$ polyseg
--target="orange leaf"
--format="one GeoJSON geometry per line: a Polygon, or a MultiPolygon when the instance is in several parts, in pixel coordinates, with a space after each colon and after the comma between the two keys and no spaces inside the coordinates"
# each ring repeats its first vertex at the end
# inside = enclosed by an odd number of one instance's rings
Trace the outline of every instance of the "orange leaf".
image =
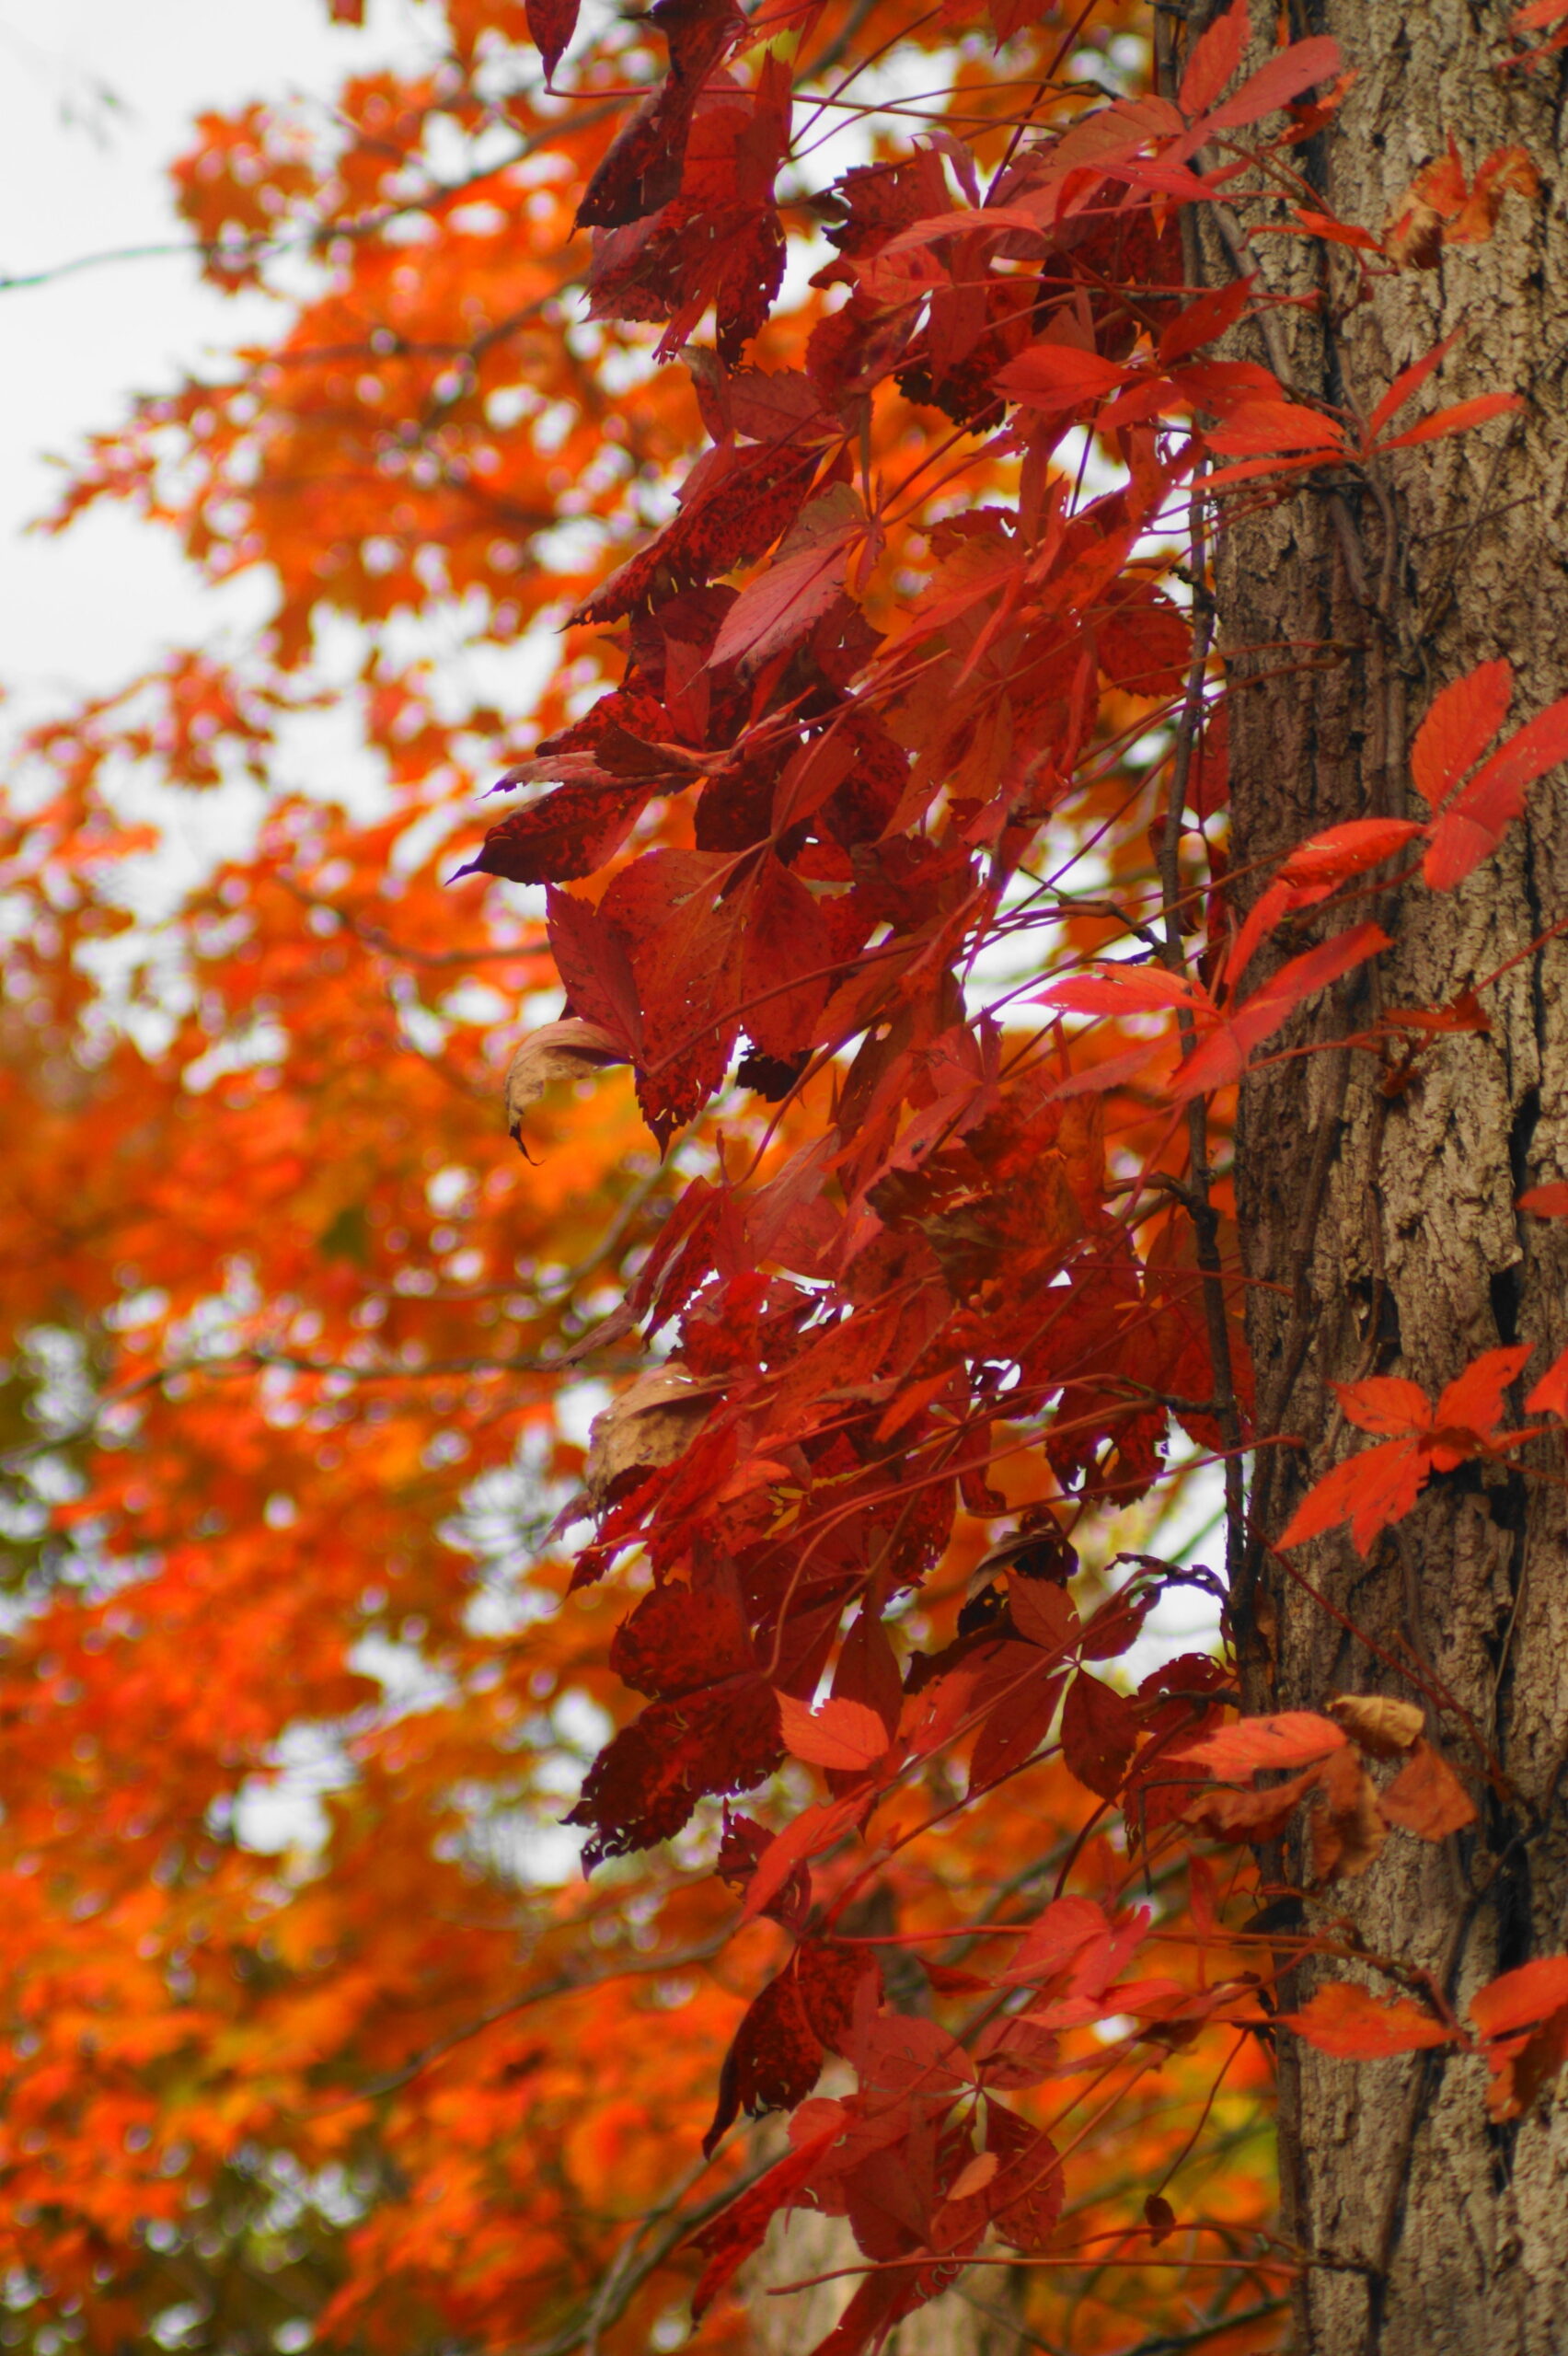
{"type": "Polygon", "coordinates": [[[1501,1976],[1471,1996],[1468,2009],[1482,2036],[1490,2038],[1510,2034],[1539,2023],[1568,2004],[1568,1955],[1537,1958],[1501,1976]]]}
{"type": "Polygon", "coordinates": [[[1516,1207],[1527,1210],[1539,1217],[1568,1217],[1568,1182],[1551,1182],[1528,1190],[1516,1198],[1516,1207]]]}
{"type": "Polygon", "coordinates": [[[842,1697],[829,1699],[816,1713],[793,1697],[780,1692],[778,1697],[784,1744],[794,1758],[828,1769],[849,1772],[866,1769],[883,1757],[889,1746],[887,1730],[880,1715],[867,1704],[842,1697]]]}
{"type": "MultiPolygon", "coordinates": [[[[1444,1389],[1437,1402],[1434,1422],[1439,1430],[1464,1429],[1483,1437],[1495,1431],[1500,1419],[1505,1389],[1516,1379],[1532,1352],[1530,1344],[1495,1349],[1482,1354],[1444,1389]]],[[[1453,1469],[1442,1460],[1451,1452],[1445,1449],[1434,1452],[1439,1470],[1453,1469]]]]}
{"type": "Polygon", "coordinates": [[[1364,1753],[1384,1760],[1407,1753],[1422,1736],[1425,1715],[1420,1705],[1386,1696],[1366,1695],[1339,1695],[1328,1704],[1330,1713],[1364,1753]]]}
{"type": "Polygon", "coordinates": [[[1380,1530],[1409,1513],[1428,1476],[1430,1465],[1413,1439],[1393,1439],[1351,1457],[1331,1470],[1308,1495],[1275,1543],[1284,1552],[1349,1519],[1354,1542],[1363,1556],[1380,1530]]]}
{"type": "Polygon", "coordinates": [[[1524,409],[1525,403],[1520,394],[1494,393],[1466,400],[1433,413],[1414,426],[1377,445],[1378,454],[1398,448],[1411,446],[1468,430],[1500,415],[1524,409]]]}
{"type": "Polygon", "coordinates": [[[1428,1740],[1418,1741],[1408,1763],[1380,1795],[1378,1807],[1386,1822],[1428,1841],[1438,1841],[1475,1820],[1478,1810],[1452,1769],[1428,1740]]]}
{"type": "Polygon", "coordinates": [[[1527,1395],[1526,1404],[1528,1411],[1552,1414],[1564,1420],[1568,1420],[1568,1350],[1564,1350],[1527,1395]]]}
{"type": "Polygon", "coordinates": [[[1310,1712],[1290,1712],[1245,1719],[1170,1757],[1172,1766],[1203,1766],[1218,1781],[1239,1781],[1255,1770],[1304,1766],[1345,1746],[1346,1735],[1332,1720],[1310,1712]]]}
{"type": "Polygon", "coordinates": [[[1318,2050],[1340,2059],[1368,2060],[1457,2042],[1457,2033],[1410,2000],[1383,2001],[1355,1982],[1332,1982],[1319,1989],[1298,2013],[1278,2015],[1280,2025],[1290,2027],[1318,2050]]]}
{"type": "Polygon", "coordinates": [[[1431,1405],[1426,1393],[1415,1382],[1393,1377],[1370,1377],[1357,1382],[1333,1384],[1347,1419],[1362,1429],[1388,1438],[1415,1437],[1430,1426],[1432,1419],[1431,1405]]]}

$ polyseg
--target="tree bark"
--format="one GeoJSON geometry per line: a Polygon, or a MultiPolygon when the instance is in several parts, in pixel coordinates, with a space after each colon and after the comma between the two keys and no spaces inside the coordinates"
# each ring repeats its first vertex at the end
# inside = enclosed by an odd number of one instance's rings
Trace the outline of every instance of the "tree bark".
{"type": "MultiPolygon", "coordinates": [[[[1476,1793],[1481,1822],[1436,1848],[1395,1832],[1366,1876],[1307,1899],[1304,1922],[1432,1972],[1456,2004],[1501,1970],[1568,1946],[1568,1547],[1561,1443],[1539,1444],[1519,1471],[1473,1465],[1434,1480],[1417,1508],[1360,1560],[1343,1531],[1280,1557],[1266,1549],[1308,1487],[1352,1447],[1331,1382],[1395,1373],[1435,1391],[1483,1350],[1519,1339],[1539,1345],[1519,1393],[1568,1343],[1568,1227],[1515,1211],[1521,1188],[1568,1174],[1568,941],[1528,946],[1568,910],[1568,780],[1560,769],[1538,784],[1499,852],[1454,893],[1408,884],[1355,911],[1380,916],[1397,948],[1309,1011],[1275,1046],[1341,1038],[1384,1007],[1435,1007],[1478,985],[1491,1031],[1436,1039],[1401,1093],[1382,1088],[1396,1057],[1334,1049],[1269,1065],[1244,1086],[1237,1142],[1238,1207],[1260,1403],[1249,1552],[1234,1600],[1251,1708],[1319,1707],[1332,1692],[1385,1692],[1427,1703],[1431,1728],[1476,1793]]],[[[1458,329],[1460,341],[1406,415],[1495,388],[1523,393],[1523,412],[1309,488],[1225,525],[1215,554],[1220,637],[1231,694],[1234,864],[1243,872],[1334,822],[1378,814],[1427,815],[1408,777],[1407,741],[1441,687],[1499,654],[1517,672],[1513,726],[1568,689],[1563,366],[1568,358],[1568,250],[1561,152],[1563,64],[1499,74],[1512,7],[1454,0],[1312,0],[1292,8],[1294,36],[1332,32],[1359,76],[1322,134],[1293,154],[1323,210],[1379,233],[1416,173],[1455,137],[1468,171],[1505,144],[1527,148],[1541,178],[1540,197],[1506,196],[1491,243],[1443,247],[1434,267],[1362,281],[1346,248],[1248,230],[1292,216],[1259,180],[1197,233],[1207,283],[1256,268],[1264,285],[1321,305],[1275,312],[1272,354],[1256,327],[1238,338],[1237,355],[1285,364],[1297,397],[1369,410],[1398,372],[1458,329]]],[[[1483,2062],[1446,2053],[1344,2063],[1280,2038],[1284,2230],[1300,2248],[1299,2347],[1320,2356],[1541,2356],[1568,2348],[1568,2099],[1500,2129],[1488,2122],[1483,2062]]],[[[1291,1974],[1289,1998],[1358,1967],[1314,1960],[1291,1974]]],[[[1276,12],[1257,0],[1251,63],[1274,44],[1276,12]]],[[[1307,1877],[1297,1852],[1272,1860],[1287,1883],[1307,1877]]]]}

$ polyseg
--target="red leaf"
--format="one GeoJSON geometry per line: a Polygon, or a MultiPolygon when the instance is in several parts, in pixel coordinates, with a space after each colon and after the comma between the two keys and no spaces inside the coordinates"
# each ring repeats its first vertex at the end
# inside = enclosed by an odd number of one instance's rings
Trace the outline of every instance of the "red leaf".
{"type": "Polygon", "coordinates": [[[1217,1840],[1259,1843],[1277,1838],[1304,1796],[1317,1785],[1316,1772],[1311,1767],[1284,1784],[1263,1791],[1218,1791],[1204,1794],[1182,1810],[1183,1820],[1217,1840]]]}
{"type": "Polygon", "coordinates": [[[1402,1438],[1363,1451],[1333,1468],[1312,1487],[1275,1544],[1284,1552],[1349,1519],[1354,1543],[1365,1557],[1373,1540],[1385,1526],[1404,1517],[1414,1504],[1430,1472],[1430,1462],[1415,1440],[1402,1438]]]}
{"type": "Polygon", "coordinates": [[[753,2119],[776,2108],[792,2108],[810,2094],[821,2071],[824,2048],[806,2018],[793,1969],[789,1967],[762,1991],[744,2016],[721,2068],[715,2113],[701,2146],[709,2157],[741,2110],[753,2119]]]}
{"type": "Polygon", "coordinates": [[[1423,721],[1411,749],[1412,780],[1427,803],[1435,810],[1473,766],[1504,723],[1513,691],[1513,666],[1504,658],[1483,664],[1450,685],[1438,695],[1423,721]]]}
{"type": "Polygon", "coordinates": [[[999,2151],[1003,2168],[990,2189],[991,2224],[1000,2239],[1023,2251],[1038,2250],[1047,2245],[1059,2219],[1065,2198],[1065,2177],[1054,2143],[1043,2131],[1033,2129],[1003,2106],[990,2103],[988,2134],[990,2147],[999,2151]]]}
{"type": "Polygon", "coordinates": [[[817,1713],[787,1693],[777,1696],[785,1746],[795,1758],[824,1768],[855,1772],[871,1767],[885,1755],[890,1744],[886,1728],[879,1714],[865,1703],[842,1698],[829,1699],[817,1713]]]}
{"type": "Polygon", "coordinates": [[[1516,1207],[1540,1217],[1568,1217],[1568,1182],[1552,1182],[1526,1191],[1516,1198],[1516,1207]]]}
{"type": "Polygon", "coordinates": [[[1250,32],[1250,10],[1247,0],[1234,0],[1234,5],[1206,29],[1193,45],[1185,67],[1178,94],[1178,106],[1190,121],[1205,114],[1238,71],[1245,52],[1250,32]]]}
{"type": "Polygon", "coordinates": [[[1417,822],[1389,819],[1349,821],[1303,843],[1283,861],[1274,880],[1251,909],[1226,965],[1227,979],[1233,991],[1259,946],[1286,915],[1314,905],[1329,896],[1335,885],[1381,862],[1424,832],[1417,822]]]}
{"type": "Polygon", "coordinates": [[[1177,1072],[1171,1093],[1176,1103],[1239,1080],[1251,1049],[1281,1029],[1297,1007],[1370,956],[1390,945],[1388,935],[1377,924],[1367,923],[1355,928],[1291,960],[1237,1008],[1177,1072]]]}
{"type": "Polygon", "coordinates": [[[732,1576],[725,1583],[698,1591],[670,1585],[651,1590],[617,1631],[609,1653],[609,1667],[626,1684],[645,1694],[672,1698],[709,1687],[721,1680],[756,1669],[755,1654],[732,1576]]]}
{"type": "Polygon", "coordinates": [[[1455,2042],[1458,2034],[1409,1999],[1385,2002],[1356,1983],[1332,1982],[1319,1989],[1301,2011],[1278,2015],[1280,2025],[1290,2027],[1319,2050],[1342,2060],[1370,2060],[1455,2042]]]}
{"type": "Polygon", "coordinates": [[[693,110],[703,83],[745,24],[732,0],[657,0],[649,14],[669,43],[670,67],[664,85],[625,123],[596,167],[578,209],[578,225],[609,228],[628,224],[658,211],[679,193],[693,110]]]}
{"type": "Polygon", "coordinates": [[[489,830],[479,854],[458,875],[484,872],[529,885],[568,881],[592,874],[606,863],[626,839],[656,788],[647,781],[609,787],[578,784],[564,784],[489,830]]]}
{"type": "Polygon", "coordinates": [[[865,2090],[901,2096],[952,2095],[975,2084],[974,2066],[963,2047],[934,2020],[891,2012],[866,2012],[859,2016],[847,2043],[847,2055],[856,2068],[865,2090]]]}
{"type": "Polygon", "coordinates": [[[789,1059],[809,1045],[830,988],[831,939],[818,903],[807,886],[769,850],[766,852],[744,895],[739,994],[746,1033],[762,1052],[789,1059]]]}
{"type": "Polygon", "coordinates": [[[1331,1719],[1309,1712],[1288,1712],[1242,1720],[1183,1751],[1170,1755],[1172,1767],[1200,1766],[1219,1781],[1240,1781],[1255,1770],[1296,1767],[1308,1764],[1346,1746],[1344,1731],[1331,1719]]]}
{"type": "Polygon", "coordinates": [[[787,1968],[761,1992],[744,2015],[722,2066],[715,2116],[702,2144],[709,2155],[741,2109],[753,2119],[771,2109],[794,2108],[810,2094],[820,2073],[824,2049],[842,2050],[850,2025],[859,1981],[876,1969],[862,1954],[831,1942],[812,1939],[799,1946],[787,1968]]]}
{"type": "MultiPolygon", "coordinates": [[[[1522,1370],[1531,1353],[1531,1344],[1493,1349],[1482,1355],[1444,1389],[1436,1403],[1433,1423],[1439,1431],[1464,1430],[1484,1437],[1495,1432],[1501,1417],[1505,1392],[1522,1370]]],[[[1435,1452],[1439,1471],[1454,1469],[1442,1460],[1451,1452],[1446,1449],[1435,1452]]]]}
{"type": "Polygon", "coordinates": [[[1365,1431],[1389,1438],[1412,1438],[1430,1428],[1432,1421],[1431,1403],[1426,1393],[1414,1382],[1394,1377],[1371,1377],[1356,1382],[1332,1384],[1347,1419],[1365,1431]]]}
{"type": "Polygon", "coordinates": [[[552,81],[557,64],[570,44],[576,27],[580,0],[525,0],[525,12],[528,32],[544,60],[547,78],[552,81]]]}
{"type": "Polygon", "coordinates": [[[1045,1741],[1064,1683],[1064,1671],[1032,1644],[1004,1644],[975,1691],[974,1707],[985,1712],[970,1762],[969,1789],[977,1792],[1021,1765],[1045,1741]]]}
{"type": "Polygon", "coordinates": [[[1568,1955],[1538,1958],[1500,1976],[1470,1998],[1469,2011],[1483,2037],[1495,2038],[1521,2030],[1544,2020],[1568,2004],[1568,1955]]]}
{"type": "Polygon", "coordinates": [[[1568,698],[1563,698],[1525,725],[1491,756],[1434,827],[1423,872],[1428,884],[1436,889],[1450,888],[1496,849],[1507,826],[1522,812],[1525,790],[1543,774],[1568,757],[1568,698]]]}
{"type": "Polygon", "coordinates": [[[547,920],[550,948],[569,1000],[577,1011],[622,1041],[628,1057],[635,1061],[640,1043],[640,1016],[630,964],[622,939],[586,900],[552,886],[547,887],[547,920]]]}
{"type": "Polygon", "coordinates": [[[1375,439],[1380,430],[1413,395],[1435,370],[1463,331],[1462,326],[1444,339],[1419,360],[1400,373],[1376,405],[1368,422],[1368,440],[1375,439]]]}
{"type": "Polygon", "coordinates": [[[1487,2096],[1487,2109],[1494,2120],[1502,2121],[1520,2117],[1531,2108],[1539,2093],[1568,2062],[1568,2004],[1551,2015],[1519,2045],[1510,2044],[1490,2050],[1487,2057],[1496,2074],[1487,2096]]]}
{"type": "MultiPolygon", "coordinates": [[[[594,1828],[583,1854],[590,1865],[607,1857],[626,1854],[667,1840],[686,1826],[700,1796],[733,1795],[765,1781],[783,1757],[775,1696],[758,1675],[714,1684],[698,1695],[655,1702],[613,1739],[588,1772],[580,1799],[564,1821],[594,1828]]],[[[781,1876],[758,1898],[756,1886],[768,1861],[764,1859],[748,1899],[748,1912],[755,1912],[785,1877],[781,1876]]]]}
{"type": "Polygon", "coordinates": [[[1246,456],[1257,454],[1299,451],[1321,451],[1325,457],[1340,455],[1343,447],[1343,428],[1335,421],[1308,408],[1282,399],[1249,402],[1237,409],[1226,424],[1206,431],[1205,439],[1210,451],[1224,456],[1246,456]]]}
{"type": "Polygon", "coordinates": [[[1377,445],[1378,454],[1420,444],[1470,429],[1499,415],[1521,410],[1526,406],[1520,394],[1498,393],[1482,396],[1436,411],[1411,428],[1377,445]]]}
{"type": "MultiPolygon", "coordinates": [[[[1251,297],[1254,280],[1242,277],[1216,290],[1205,293],[1179,312],[1161,331],[1157,349],[1160,367],[1169,368],[1226,333],[1243,315],[1251,297]]],[[[1202,37],[1198,50],[1228,21],[1246,18],[1246,0],[1239,0],[1228,16],[1202,37]]]]}
{"type": "Polygon", "coordinates": [[[747,583],[726,615],[709,661],[712,668],[734,662],[754,669],[787,646],[803,638],[843,591],[850,552],[868,535],[868,520],[858,494],[848,485],[837,484],[804,507],[768,567],[747,583]]]}
{"type": "Polygon", "coordinates": [[[692,2245],[708,2259],[692,2296],[692,2316],[698,2320],[746,2258],[763,2244],[773,2215],[801,2189],[838,2134],[837,2122],[826,2132],[802,2143],[770,2168],[717,2216],[692,2236],[692,2245]]]}
{"type": "Polygon", "coordinates": [[[1103,1908],[1096,1901],[1075,1893],[1051,1901],[1030,1927],[1009,1963],[997,1975],[998,1980],[1009,1984],[1044,1984],[1058,1977],[1090,1946],[1109,1941],[1112,1928],[1103,1908]]]}
{"type": "Polygon", "coordinates": [[[726,855],[662,849],[647,854],[615,875],[600,905],[601,917],[614,925],[626,943],[640,1003],[644,1064],[639,1077],[639,1097],[658,1135],[692,1116],[722,1082],[737,1029],[733,962],[739,951],[743,903],[739,894],[723,900],[715,895],[732,872],[733,860],[726,855]]]}
{"type": "Polygon", "coordinates": [[[1136,372],[1094,352],[1063,343],[1046,341],[1033,344],[997,373],[994,382],[999,393],[1047,413],[1071,410],[1101,398],[1129,381],[1136,372]]]}
{"type": "Polygon", "coordinates": [[[864,1798],[849,1797],[814,1805],[805,1809],[767,1846],[752,1875],[740,1919],[743,1923],[757,1917],[803,1863],[833,1845],[853,1827],[865,1807],[864,1798]]]}
{"type": "Polygon", "coordinates": [[[1528,1411],[1552,1414],[1564,1420],[1568,1420],[1568,1351],[1564,1351],[1534,1386],[1527,1397],[1526,1404],[1528,1411]]]}
{"type": "Polygon", "coordinates": [[[1274,56],[1243,83],[1237,94],[1208,115],[1204,127],[1210,131],[1249,124],[1281,108],[1310,87],[1333,79],[1341,70],[1342,57],[1338,43],[1332,36],[1318,36],[1295,44],[1274,56]]]}
{"type": "Polygon", "coordinates": [[[1342,882],[1365,872],[1409,844],[1423,830],[1416,822],[1389,818],[1375,818],[1345,822],[1307,840],[1291,852],[1282,863],[1274,881],[1315,888],[1342,882]]]}
{"type": "Polygon", "coordinates": [[[1380,250],[1378,239],[1366,229],[1309,208],[1295,205],[1290,209],[1303,226],[1315,237],[1358,249],[1375,252],[1380,250]]]}
{"type": "Polygon", "coordinates": [[[1215,1010],[1199,985],[1160,967],[1106,965],[1082,975],[1065,977],[1039,994],[1038,1002],[1056,1006],[1066,1011],[1090,1015],[1142,1013],[1184,1009],[1213,1018],[1215,1010]]]}
{"type": "Polygon", "coordinates": [[[882,1620],[874,1610],[862,1606],[846,1636],[833,1677],[832,1695],[870,1706],[882,1720],[890,1740],[898,1728],[903,1704],[902,1671],[882,1620]]]}
{"type": "Polygon", "coordinates": [[[1061,1736],[1065,1761],[1077,1779],[1103,1798],[1114,1797],[1138,1739],[1139,1717],[1133,1703],[1088,1672],[1080,1670],[1068,1686],[1063,1710],[1061,1736]]]}

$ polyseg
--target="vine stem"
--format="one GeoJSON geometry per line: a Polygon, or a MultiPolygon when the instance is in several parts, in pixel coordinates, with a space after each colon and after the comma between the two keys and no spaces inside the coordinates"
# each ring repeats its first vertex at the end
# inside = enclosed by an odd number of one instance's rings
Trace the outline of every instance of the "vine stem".
{"type": "MultiPolygon", "coordinates": [[[[1241,1454],[1244,1445],[1235,1386],[1217,1217],[1213,1206],[1208,1146],[1207,1098],[1199,1095],[1191,1102],[1186,1114],[1190,1169],[1188,1201],[1193,1222],[1212,1375],[1212,1394],[1224,1452],[1228,1581],[1233,1592],[1241,1574],[1245,1544],[1245,1485],[1241,1454]]],[[[1206,543],[1201,476],[1194,483],[1189,501],[1190,573],[1193,585],[1193,646],[1171,764],[1171,776],[1159,858],[1161,895],[1162,962],[1173,974],[1186,975],[1181,913],[1180,845],[1193,752],[1204,716],[1205,682],[1214,626],[1214,607],[1206,584],[1206,543]]],[[[1194,1034],[1192,1015],[1183,1009],[1178,1017],[1184,1051],[1191,1053],[1194,1034]]]]}

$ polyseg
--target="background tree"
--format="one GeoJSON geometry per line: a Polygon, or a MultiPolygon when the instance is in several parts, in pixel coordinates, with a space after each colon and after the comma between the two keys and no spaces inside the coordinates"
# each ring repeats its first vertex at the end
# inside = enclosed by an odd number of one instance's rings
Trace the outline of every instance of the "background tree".
{"type": "MultiPolygon", "coordinates": [[[[59,520],[116,497],[175,529],[211,574],[264,568],[277,599],[258,642],[175,653],[155,676],[37,730],[18,756],[7,826],[5,1237],[15,1611],[6,1659],[8,2057],[1,2137],[11,2344],[559,2350],[678,2345],[694,2296],[709,2343],[740,2347],[840,2219],[831,2356],[988,2307],[1046,2347],[1275,2346],[1293,2281],[1314,2331],[1434,2327],[1435,2293],[1392,2274],[1410,2136],[1333,2189],[1322,2110],[1395,2072],[1417,2124],[1430,2081],[1529,2150],[1563,2044],[1568,1973],[1548,1920],[1493,1937],[1496,1894],[1539,1841],[1470,1686],[1375,1580],[1370,1618],[1303,1547],[1343,1519],[1398,1560],[1452,1498],[1549,1498],[1562,1382],[1488,1326],[1389,1365],[1399,1253],[1369,1257],[1368,1348],[1314,1328],[1338,1230],[1271,1242],[1267,1194],[1332,1167],[1340,1114],[1388,1143],[1528,970],[1420,963],[1495,898],[1524,792],[1568,747],[1546,669],[1521,684],[1501,763],[1460,782],[1505,721],[1500,677],[1454,641],[1455,699],[1408,687],[1418,813],[1344,764],[1288,817],[1252,809],[1270,747],[1389,711],[1418,642],[1373,522],[1514,461],[1521,394],[1413,334],[1443,237],[1505,259],[1540,192],[1522,139],[1402,185],[1391,222],[1310,178],[1363,101],[1331,32],[1281,47],[1239,6],[1152,61],[1135,12],[659,6],[648,20],[450,0],[418,66],[358,76],[334,99],[207,119],[176,180],[211,277],[277,294],[276,338],[138,410],[81,460],[59,520]],[[125,883],[183,797],[222,791],[236,838],[156,927],[125,883]],[[1215,1467],[1239,1669],[1182,1644],[1174,1608],[1227,1591],[1181,1539],[1183,1484],[1215,1467]],[[1302,2037],[1286,2119],[1317,2169],[1274,2233],[1259,2105],[1269,2053],[1302,2037]],[[1381,1447],[1347,1461],[1326,1423],[1300,1475],[1268,1471],[1331,1372],[1381,1447]],[[1310,375],[1342,315],[1405,323],[1353,386],[1310,375]],[[1270,1075],[1244,1090],[1247,1259],[1239,1259],[1227,1162],[1234,1083],[1260,1047],[1270,1075]],[[1462,1878],[1437,1960],[1408,1911],[1432,1857],[1462,1878]],[[1327,1662],[1297,1590],[1365,1632],[1327,1662]],[[1243,837],[1227,860],[1225,738],[1234,705],[1243,837]],[[788,2111],[788,2145],[759,2150],[741,2119],[788,2111]],[[1214,522],[1226,666],[1207,647],[1214,522]],[[1267,1386],[1254,1424],[1245,1307],[1267,1386]],[[508,815],[474,824],[498,768],[508,815]]],[[[1329,1210],[1367,1236],[1348,1149],[1329,1210]]]]}

